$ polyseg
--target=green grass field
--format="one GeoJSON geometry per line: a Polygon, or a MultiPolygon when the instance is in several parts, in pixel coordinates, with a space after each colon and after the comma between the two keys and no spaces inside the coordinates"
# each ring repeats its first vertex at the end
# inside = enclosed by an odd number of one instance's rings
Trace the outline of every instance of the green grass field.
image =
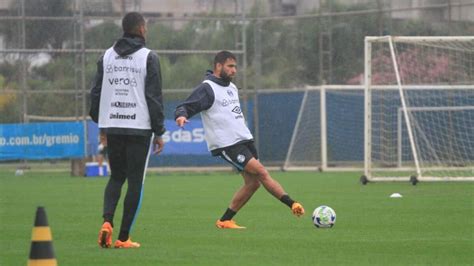
{"type": "MultiPolygon", "coordinates": [[[[290,195],[304,204],[307,214],[299,219],[290,214],[290,210],[261,188],[235,218],[246,230],[217,230],[213,224],[226,208],[233,193],[241,184],[241,177],[231,173],[199,174],[147,174],[143,204],[132,234],[134,240],[141,242],[142,248],[133,250],[100,249],[95,242],[101,223],[102,199],[106,178],[90,178],[70,177],[68,172],[45,173],[28,171],[22,176],[14,176],[14,171],[0,168],[0,265],[25,265],[28,260],[32,227],[37,206],[45,206],[53,236],[55,253],[59,265],[310,265],[474,265],[474,183],[423,183],[413,186],[408,183],[373,183],[363,186],[358,183],[359,173],[344,173],[274,172],[273,177],[280,181],[290,195]],[[333,207],[337,213],[337,223],[333,229],[316,229],[311,222],[311,212],[316,207],[324,204],[333,207]],[[394,192],[402,193],[403,198],[388,198],[394,192]]],[[[114,223],[120,224],[121,203],[114,223]]]]}

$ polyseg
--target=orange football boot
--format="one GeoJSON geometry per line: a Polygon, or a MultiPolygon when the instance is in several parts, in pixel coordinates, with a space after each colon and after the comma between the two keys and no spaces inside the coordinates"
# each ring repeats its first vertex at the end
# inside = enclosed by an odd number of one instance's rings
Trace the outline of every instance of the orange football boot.
{"type": "Polygon", "coordinates": [[[119,240],[116,240],[114,247],[117,248],[138,248],[140,247],[140,243],[136,242],[132,242],[131,238],[127,239],[129,240],[123,242],[119,240]]]}
{"type": "Polygon", "coordinates": [[[303,207],[300,203],[296,202],[295,201],[292,205],[291,209],[293,214],[297,216],[298,217],[302,216],[305,212],[303,207]]]}
{"type": "Polygon", "coordinates": [[[237,225],[235,221],[233,220],[224,220],[226,221],[217,220],[216,223],[216,227],[223,229],[245,229],[246,227],[241,226],[237,225]]]}
{"type": "Polygon", "coordinates": [[[110,223],[108,222],[104,222],[100,230],[98,239],[98,243],[100,247],[105,248],[110,248],[112,245],[112,235],[113,229],[110,223]]]}

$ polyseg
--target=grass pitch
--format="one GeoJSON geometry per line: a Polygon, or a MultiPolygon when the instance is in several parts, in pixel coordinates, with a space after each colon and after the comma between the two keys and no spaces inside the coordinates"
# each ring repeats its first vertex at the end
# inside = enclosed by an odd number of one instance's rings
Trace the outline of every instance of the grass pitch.
{"type": "MultiPolygon", "coordinates": [[[[28,171],[22,176],[15,176],[13,170],[0,169],[0,265],[25,265],[28,259],[35,211],[37,206],[45,206],[53,238],[54,251],[59,265],[289,265],[472,265],[474,261],[474,183],[422,183],[416,186],[405,183],[373,183],[363,186],[358,183],[359,173],[342,173],[274,172],[273,177],[279,181],[290,195],[304,204],[307,214],[299,219],[293,216],[288,208],[261,188],[235,218],[246,230],[218,230],[213,225],[226,208],[231,197],[242,181],[239,175],[228,173],[202,174],[148,174],[142,207],[132,232],[133,239],[141,243],[142,247],[135,250],[100,249],[96,242],[101,223],[102,197],[107,178],[88,178],[70,177],[68,172],[45,173],[28,171]],[[318,229],[313,226],[310,218],[313,209],[322,204],[331,206],[337,213],[336,226],[331,229],[318,229]],[[388,198],[394,192],[402,193],[403,198],[388,198]]],[[[121,216],[121,200],[115,219],[117,231],[121,216]]]]}

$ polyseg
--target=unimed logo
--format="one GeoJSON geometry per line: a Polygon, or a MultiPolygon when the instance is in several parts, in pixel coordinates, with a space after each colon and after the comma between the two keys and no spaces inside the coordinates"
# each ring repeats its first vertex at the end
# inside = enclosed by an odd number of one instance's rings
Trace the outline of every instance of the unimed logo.
{"type": "Polygon", "coordinates": [[[113,113],[111,114],[110,114],[109,118],[112,119],[130,120],[135,120],[136,118],[136,114],[131,115],[127,115],[118,113],[113,113]]]}

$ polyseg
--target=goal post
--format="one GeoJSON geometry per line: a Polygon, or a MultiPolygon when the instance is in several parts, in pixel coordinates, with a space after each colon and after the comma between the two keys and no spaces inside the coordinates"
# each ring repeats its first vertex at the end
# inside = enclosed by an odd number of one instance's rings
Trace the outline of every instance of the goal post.
{"type": "Polygon", "coordinates": [[[325,135],[326,130],[324,121],[325,113],[325,96],[323,87],[307,88],[304,90],[295,125],[292,134],[289,146],[283,166],[283,170],[320,170],[327,165],[325,152],[326,140],[325,135]]]}
{"type": "Polygon", "coordinates": [[[360,85],[324,85],[320,86],[307,86],[298,92],[302,95],[283,166],[283,170],[288,171],[361,171],[363,167],[363,130],[364,112],[363,107],[364,87],[360,85]]]}
{"type": "Polygon", "coordinates": [[[409,180],[414,184],[419,181],[474,181],[474,37],[403,37],[383,36],[383,37],[365,37],[365,112],[364,135],[364,176],[360,179],[363,183],[369,181],[398,181],[409,180]]]}

